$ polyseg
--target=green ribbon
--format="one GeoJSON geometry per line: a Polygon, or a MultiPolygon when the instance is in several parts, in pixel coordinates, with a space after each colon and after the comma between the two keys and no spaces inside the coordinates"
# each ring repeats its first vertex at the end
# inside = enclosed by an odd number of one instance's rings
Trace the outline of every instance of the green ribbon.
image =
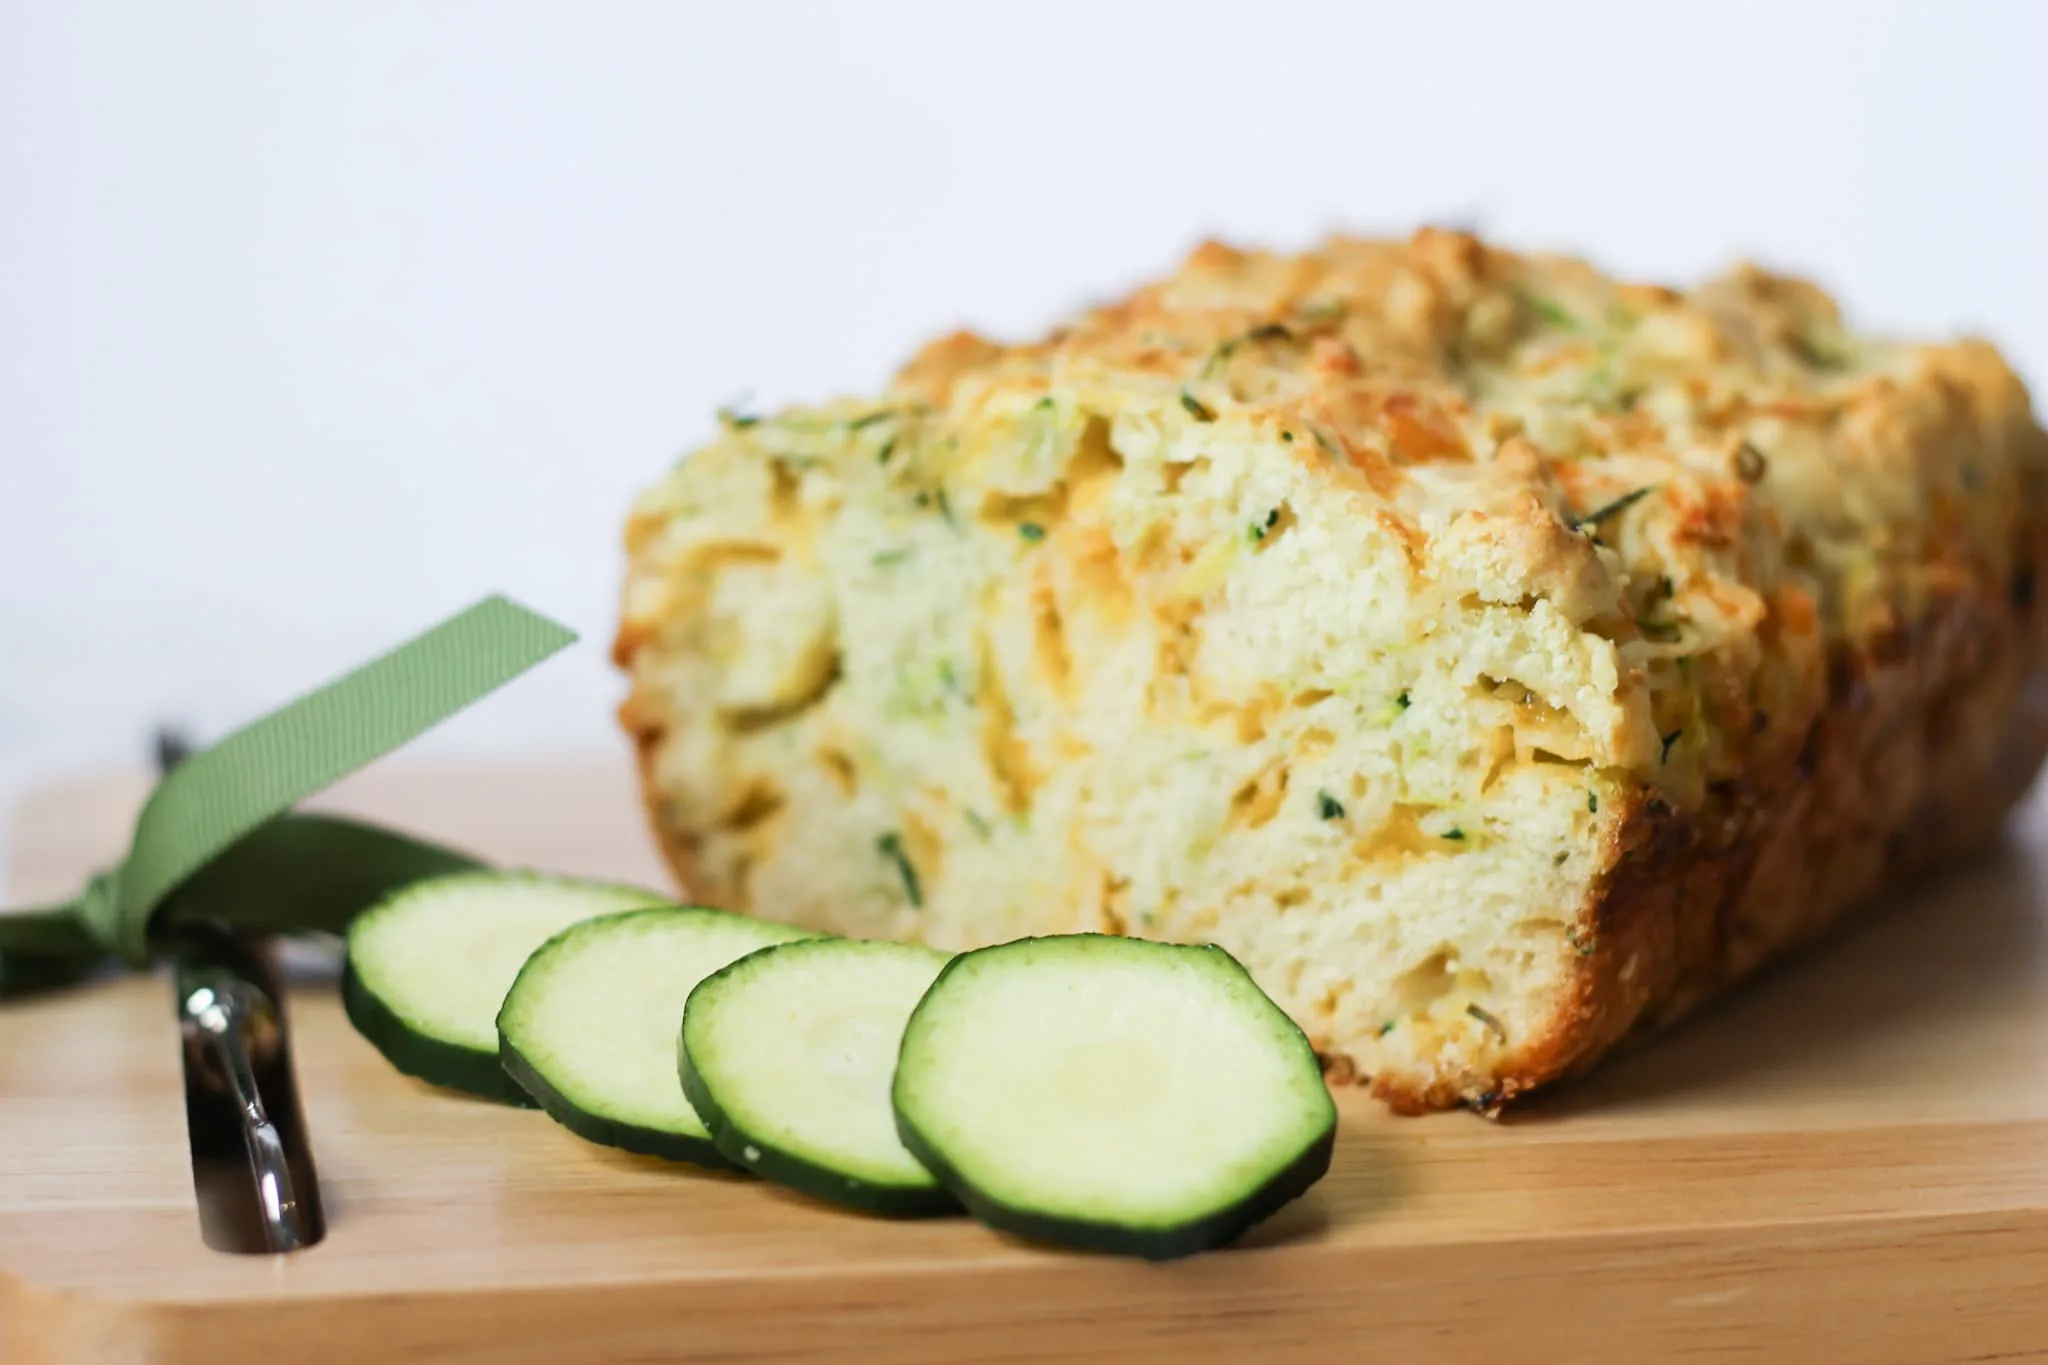
{"type": "Polygon", "coordinates": [[[427,876],[479,865],[466,854],[355,820],[287,812],[305,798],[410,740],[573,643],[574,632],[502,597],[492,596],[367,664],[196,752],[162,778],[138,815],[127,856],[64,904],[0,914],[0,994],[64,984],[86,974],[111,954],[136,967],[148,963],[167,929],[204,919],[255,932],[339,931],[355,914],[395,888],[427,876]]]}

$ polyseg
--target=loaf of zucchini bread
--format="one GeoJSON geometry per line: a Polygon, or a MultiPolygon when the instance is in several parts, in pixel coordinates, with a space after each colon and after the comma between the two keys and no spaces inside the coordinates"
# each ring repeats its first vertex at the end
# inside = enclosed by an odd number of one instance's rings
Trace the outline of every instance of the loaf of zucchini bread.
{"type": "Polygon", "coordinates": [[[2022,384],[1988,343],[1916,344],[1855,335],[1818,287],[1748,266],[1689,291],[1616,282],[1576,259],[1509,253],[1462,233],[1426,229],[1407,241],[1338,239],[1299,256],[1203,245],[1172,275],[1021,346],[956,334],[925,347],[878,398],[734,414],[633,507],[617,650],[653,828],[689,895],[819,929],[958,947],[1082,930],[1222,944],[1300,1024],[1336,1079],[1359,1080],[1400,1110],[1499,1105],[1681,1015],[1900,879],[1993,835],[2048,748],[2048,640],[2039,582],[2048,548],[2048,444],[2022,384]]]}

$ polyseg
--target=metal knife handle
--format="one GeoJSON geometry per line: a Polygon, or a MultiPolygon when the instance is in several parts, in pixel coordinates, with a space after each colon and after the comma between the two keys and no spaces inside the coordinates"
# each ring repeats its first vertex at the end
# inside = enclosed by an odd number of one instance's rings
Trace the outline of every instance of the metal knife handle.
{"type": "Polygon", "coordinates": [[[267,1241],[272,1252],[290,1252],[308,1243],[305,1212],[298,1198],[283,1143],[266,1110],[256,1080],[251,1049],[277,1037],[274,1009],[262,992],[225,972],[196,973],[182,991],[180,1005],[183,1026],[197,1036],[213,1057],[235,1101],[256,1186],[257,1205],[267,1241]]]}

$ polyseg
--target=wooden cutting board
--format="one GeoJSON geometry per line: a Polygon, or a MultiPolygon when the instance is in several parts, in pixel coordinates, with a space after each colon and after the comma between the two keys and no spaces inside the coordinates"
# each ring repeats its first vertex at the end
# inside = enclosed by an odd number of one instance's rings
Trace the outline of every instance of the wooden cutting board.
{"type": "MultiPolygon", "coordinates": [[[[1947,1362],[2048,1358],[2048,808],[2023,813],[2010,848],[1892,905],[1672,1036],[1498,1124],[1463,1113],[1402,1121],[1348,1092],[1331,1176],[1240,1248],[1161,1266],[1036,1249],[961,1220],[897,1225],[829,1210],[761,1184],[698,1173],[585,1145],[541,1116],[440,1094],[395,1075],[346,1025],[330,986],[306,986],[290,1000],[297,1070],[330,1223],[325,1242],[290,1258],[236,1257],[205,1250],[197,1232],[172,1005],[162,976],[112,980],[0,1010],[0,1358],[9,1361],[854,1361],[1502,1361],[1669,1360],[1947,1362]]],[[[510,862],[660,882],[622,763],[420,767],[400,764],[365,773],[319,804],[390,820],[510,862]]],[[[78,783],[31,797],[15,820],[14,899],[61,896],[120,849],[142,782],[78,783]]]]}

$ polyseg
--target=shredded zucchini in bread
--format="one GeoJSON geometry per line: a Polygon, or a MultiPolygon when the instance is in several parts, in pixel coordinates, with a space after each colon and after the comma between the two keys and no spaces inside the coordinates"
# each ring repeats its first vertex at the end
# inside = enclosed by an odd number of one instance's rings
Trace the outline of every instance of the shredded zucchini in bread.
{"type": "Polygon", "coordinates": [[[1574,259],[1508,254],[1460,233],[1424,231],[1405,243],[1340,239],[1302,256],[1203,246],[1174,274],[1026,346],[953,335],[924,349],[881,397],[723,419],[719,431],[633,508],[618,655],[654,826],[692,896],[843,935],[916,938],[950,950],[1074,929],[1223,945],[1301,1025],[1335,1074],[1363,1079],[1400,1108],[1499,1104],[1684,1011],[1906,872],[1983,837],[2031,778],[2047,741],[2037,592],[2048,447],[2021,383],[1986,343],[1903,344],[1855,336],[1816,287],[1749,267],[1689,292],[1614,282],[1574,259]]]}

